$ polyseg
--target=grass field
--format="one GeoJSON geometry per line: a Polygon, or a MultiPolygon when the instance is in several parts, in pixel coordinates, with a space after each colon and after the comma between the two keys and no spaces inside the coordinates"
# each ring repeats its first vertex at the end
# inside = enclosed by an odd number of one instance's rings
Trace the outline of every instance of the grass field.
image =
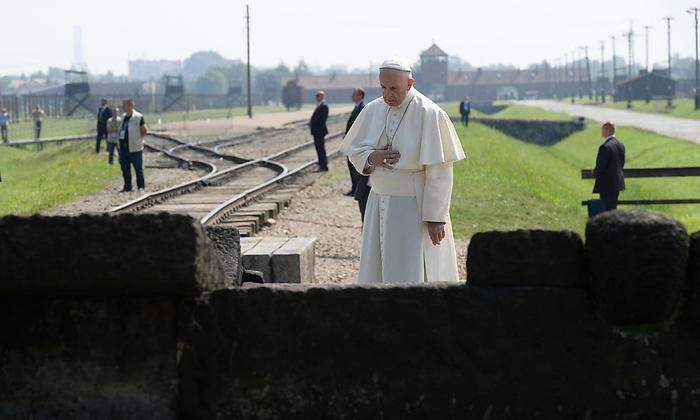
{"type": "MultiPolygon", "coordinates": [[[[457,130],[467,154],[467,160],[456,165],[452,207],[452,214],[455,233],[458,237],[467,238],[477,231],[525,228],[570,229],[583,233],[587,219],[586,209],[579,204],[581,200],[592,198],[592,180],[580,180],[580,168],[592,168],[600,141],[598,127],[594,126],[573,135],[553,146],[544,147],[525,143],[479,124],[471,124],[468,129],[458,125],[457,130]]],[[[625,144],[627,151],[627,167],[674,166],[695,166],[700,146],[689,142],[665,137],[631,127],[618,127],[618,136],[625,144]]],[[[691,178],[659,179],[629,179],[621,198],[683,198],[700,196],[700,180],[691,178]]],[[[644,206],[645,209],[662,211],[682,221],[690,231],[700,230],[700,205],[680,205],[676,206],[644,206]]],[[[514,104],[508,114],[530,119],[540,119],[542,111],[514,104]]]]}
{"type": "Polygon", "coordinates": [[[118,165],[111,166],[106,164],[105,154],[94,155],[94,146],[90,141],[56,146],[46,146],[42,152],[29,151],[10,147],[0,148],[0,173],[2,177],[0,184],[0,215],[11,214],[31,214],[53,205],[70,201],[78,197],[104,188],[120,177],[118,165]]]}
{"type": "MultiPolygon", "coordinates": [[[[477,231],[525,228],[572,229],[582,233],[587,219],[586,209],[579,202],[592,197],[592,180],[580,180],[580,169],[592,167],[600,140],[598,127],[593,125],[584,131],[575,134],[553,146],[544,147],[526,143],[474,122],[468,129],[457,124],[457,130],[468,156],[467,160],[456,165],[452,209],[454,229],[458,237],[467,238],[477,231]]],[[[42,153],[11,148],[0,148],[0,214],[30,214],[106,187],[120,177],[118,167],[105,165],[104,155],[95,156],[90,142],[48,146],[42,153]]],[[[618,136],[627,146],[628,167],[673,166],[695,165],[700,146],[693,143],[661,136],[635,128],[618,127],[618,136]]],[[[630,179],[622,198],[671,198],[700,197],[700,179],[630,179]]],[[[678,206],[650,206],[645,208],[662,211],[682,221],[690,231],[700,230],[700,206],[682,205],[678,206]]],[[[527,119],[558,119],[557,115],[544,116],[545,111],[514,104],[492,117],[515,117],[527,119]]],[[[457,107],[446,103],[445,108],[455,115],[457,107]]]]}

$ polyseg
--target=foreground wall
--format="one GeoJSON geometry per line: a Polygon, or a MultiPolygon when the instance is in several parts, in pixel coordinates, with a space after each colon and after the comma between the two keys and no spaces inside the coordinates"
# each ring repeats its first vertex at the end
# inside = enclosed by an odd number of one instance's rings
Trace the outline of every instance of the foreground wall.
{"type": "Polygon", "coordinates": [[[227,278],[236,270],[233,258],[224,263],[216,250],[236,253],[225,231],[212,236],[219,242],[214,250],[203,231],[189,219],[165,216],[95,219],[0,219],[0,283],[23,280],[7,276],[7,263],[21,256],[20,240],[55,224],[88,225],[104,233],[111,226],[138,227],[164,246],[147,251],[148,259],[167,261],[192,275],[174,288],[155,270],[141,281],[161,286],[114,294],[114,281],[105,293],[96,282],[68,295],[46,276],[39,257],[32,261],[40,268],[22,273],[33,276],[37,295],[16,294],[16,287],[0,290],[0,418],[392,418],[543,419],[682,419],[700,416],[700,299],[694,286],[700,273],[700,236],[689,237],[680,224],[659,214],[640,212],[611,212],[593,219],[588,225],[586,245],[574,232],[521,231],[480,233],[471,238],[467,283],[398,287],[282,285],[236,286],[227,278]],[[179,232],[177,243],[187,251],[176,260],[162,254],[174,229],[179,232]]]}

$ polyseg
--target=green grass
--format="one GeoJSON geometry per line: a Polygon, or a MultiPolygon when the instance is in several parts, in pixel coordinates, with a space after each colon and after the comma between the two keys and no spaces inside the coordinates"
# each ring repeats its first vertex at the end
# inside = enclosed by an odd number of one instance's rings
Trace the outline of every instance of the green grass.
{"type": "Polygon", "coordinates": [[[92,193],[106,187],[121,176],[118,165],[111,166],[107,164],[106,153],[95,155],[93,142],[69,143],[61,146],[45,146],[44,151],[38,152],[7,147],[0,148],[0,173],[2,177],[0,184],[0,215],[13,214],[25,215],[34,213],[53,205],[72,201],[79,196],[92,193]]]}
{"type": "MultiPolygon", "coordinates": [[[[469,128],[456,127],[467,155],[467,160],[456,164],[452,206],[452,215],[455,235],[466,239],[478,231],[493,230],[508,230],[521,228],[570,229],[583,233],[587,219],[586,208],[580,205],[581,200],[592,198],[592,180],[580,180],[580,168],[592,168],[600,141],[598,127],[592,127],[573,135],[553,146],[545,147],[525,143],[479,124],[471,124],[469,128]]],[[[695,157],[700,151],[700,145],[629,127],[618,127],[618,136],[625,144],[627,151],[627,168],[659,166],[689,166],[697,164],[695,157]]],[[[627,190],[621,194],[621,199],[677,198],[700,197],[700,180],[693,178],[627,179],[627,190]]],[[[690,231],[700,230],[700,205],[680,205],[676,206],[639,206],[645,209],[661,211],[682,221],[690,231]]]]}

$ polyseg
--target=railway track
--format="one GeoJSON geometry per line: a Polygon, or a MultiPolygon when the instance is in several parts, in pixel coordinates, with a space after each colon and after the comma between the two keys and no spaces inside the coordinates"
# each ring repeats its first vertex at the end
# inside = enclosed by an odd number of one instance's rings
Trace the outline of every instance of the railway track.
{"type": "MultiPolygon", "coordinates": [[[[163,153],[177,162],[180,166],[204,170],[206,174],[198,179],[145,195],[115,208],[111,212],[139,212],[148,213],[167,212],[192,216],[205,225],[219,224],[237,227],[242,236],[251,236],[289,204],[293,195],[305,185],[297,175],[305,173],[318,162],[312,140],[300,143],[292,128],[283,130],[288,134],[283,142],[279,131],[214,140],[199,144],[190,143],[164,134],[149,135],[146,144],[149,151],[163,153]],[[264,151],[265,156],[238,156],[241,145],[249,143],[256,149],[264,151]]],[[[342,131],[326,136],[326,145],[329,159],[339,154],[342,131]]]]}

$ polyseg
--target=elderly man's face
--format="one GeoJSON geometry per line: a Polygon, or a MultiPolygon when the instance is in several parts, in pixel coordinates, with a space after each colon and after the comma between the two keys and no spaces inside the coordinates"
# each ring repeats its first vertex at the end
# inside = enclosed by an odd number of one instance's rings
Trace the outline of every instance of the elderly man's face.
{"type": "Polygon", "coordinates": [[[129,101],[124,101],[123,104],[123,108],[126,113],[129,114],[133,111],[133,104],[129,101]]]}
{"type": "Polygon", "coordinates": [[[382,69],[379,74],[379,79],[383,98],[387,105],[394,107],[401,105],[411,87],[413,86],[413,79],[410,78],[410,73],[391,69],[382,69]]]}

